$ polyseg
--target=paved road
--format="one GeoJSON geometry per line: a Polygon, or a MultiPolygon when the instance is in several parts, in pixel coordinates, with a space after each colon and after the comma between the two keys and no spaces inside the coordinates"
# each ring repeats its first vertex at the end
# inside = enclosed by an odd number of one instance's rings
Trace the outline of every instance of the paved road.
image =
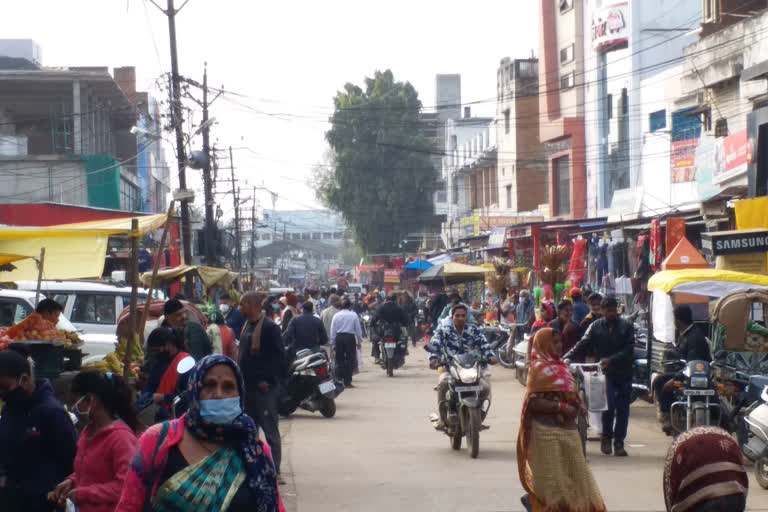
{"type": "MultiPolygon", "coordinates": [[[[426,352],[412,349],[405,367],[390,378],[368,359],[355,381],[356,388],[345,391],[338,400],[337,417],[328,420],[315,413],[300,412],[280,423],[284,439],[284,473],[287,483],[283,490],[289,512],[387,511],[448,511],[479,512],[523,510],[518,498],[523,492],[518,479],[515,451],[523,389],[514,378],[514,372],[497,366],[493,370],[493,403],[487,422],[491,429],[481,433],[480,454],[477,460],[470,459],[466,450],[455,452],[450,449],[447,437],[431,428],[427,415],[435,409],[436,372],[428,370],[426,352]]],[[[663,511],[662,480],[663,462],[670,440],[657,429],[653,408],[644,402],[633,405],[627,448],[631,456],[626,459],[602,456],[597,443],[590,443],[588,458],[610,512],[663,511]]],[[[749,501],[750,510],[768,510],[768,490],[761,489],[751,478],[749,501]]]]}

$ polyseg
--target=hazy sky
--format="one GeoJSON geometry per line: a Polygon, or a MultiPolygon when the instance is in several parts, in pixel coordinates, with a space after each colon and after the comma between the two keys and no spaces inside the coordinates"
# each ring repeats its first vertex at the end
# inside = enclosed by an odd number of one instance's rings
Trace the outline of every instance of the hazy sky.
{"type": "MultiPolygon", "coordinates": [[[[462,101],[483,103],[472,105],[473,113],[492,116],[495,111],[496,70],[501,57],[526,58],[538,49],[537,0],[476,0],[472,2],[425,0],[354,1],[342,0],[306,1],[190,0],[177,17],[177,35],[181,74],[201,81],[204,61],[208,61],[209,83],[243,95],[221,97],[210,108],[218,123],[211,132],[217,147],[244,148],[234,151],[236,174],[243,189],[262,185],[278,193],[277,209],[302,209],[319,206],[306,182],[311,166],[320,160],[326,146],[324,136],[335,93],[348,81],[358,83],[378,69],[392,68],[396,79],[411,81],[425,106],[434,106],[434,76],[438,73],[462,73],[462,101]]],[[[148,0],[10,0],[3,3],[3,38],[33,38],[42,48],[43,66],[136,66],[139,90],[152,90],[157,79],[170,69],[167,18],[148,0]]],[[[233,211],[231,194],[216,196],[228,218],[233,211]]],[[[199,172],[188,169],[188,182],[199,188],[199,172]]],[[[262,206],[272,208],[267,192],[256,192],[262,206]]],[[[229,186],[221,182],[216,190],[225,191],[229,186]]],[[[155,0],[164,6],[167,0],[155,0]]]]}

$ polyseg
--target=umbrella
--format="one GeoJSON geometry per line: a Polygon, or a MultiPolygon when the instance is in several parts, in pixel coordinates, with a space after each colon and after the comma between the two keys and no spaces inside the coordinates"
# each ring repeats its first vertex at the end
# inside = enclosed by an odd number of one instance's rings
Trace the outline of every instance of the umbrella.
{"type": "Polygon", "coordinates": [[[486,273],[494,271],[489,269],[481,267],[461,264],[452,262],[442,264],[433,266],[421,274],[418,279],[420,282],[431,283],[457,284],[459,283],[484,280],[486,273]]]}
{"type": "Polygon", "coordinates": [[[405,269],[410,270],[420,270],[422,271],[431,268],[433,264],[423,259],[420,258],[416,260],[409,263],[405,265],[405,269]]]}

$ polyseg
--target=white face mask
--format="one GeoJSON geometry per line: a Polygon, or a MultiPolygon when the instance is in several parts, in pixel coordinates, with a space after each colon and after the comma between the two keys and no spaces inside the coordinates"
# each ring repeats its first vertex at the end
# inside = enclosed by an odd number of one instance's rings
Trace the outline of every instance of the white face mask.
{"type": "Polygon", "coordinates": [[[92,408],[92,404],[86,411],[81,410],[80,408],[80,404],[87,396],[88,395],[83,395],[73,406],[73,412],[79,416],[85,417],[89,416],[90,412],[92,408]]]}
{"type": "Polygon", "coordinates": [[[226,304],[220,304],[219,307],[220,312],[224,315],[225,315],[230,311],[231,307],[230,305],[226,304]]]}

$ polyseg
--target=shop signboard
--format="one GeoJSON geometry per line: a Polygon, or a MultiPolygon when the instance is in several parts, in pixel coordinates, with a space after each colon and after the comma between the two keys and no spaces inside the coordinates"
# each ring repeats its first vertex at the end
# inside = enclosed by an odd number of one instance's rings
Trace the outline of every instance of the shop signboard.
{"type": "Polygon", "coordinates": [[[725,137],[718,137],[706,136],[702,138],[695,152],[696,178],[701,202],[706,201],[716,196],[720,193],[723,183],[746,174],[748,166],[753,161],[753,150],[746,129],[733,135],[725,137]]]}
{"type": "Polygon", "coordinates": [[[671,179],[672,183],[682,183],[695,181],[696,177],[695,154],[700,139],[696,138],[694,139],[684,140],[672,142],[672,150],[670,155],[671,171],[671,179]]]}
{"type": "Polygon", "coordinates": [[[591,26],[591,39],[594,50],[605,50],[611,47],[628,42],[630,33],[629,16],[630,11],[628,3],[622,2],[596,9],[593,14],[591,26]]]}
{"type": "Polygon", "coordinates": [[[384,283],[392,284],[396,284],[400,283],[400,271],[397,269],[385,269],[383,273],[384,283]]]}
{"type": "Polygon", "coordinates": [[[747,131],[746,129],[733,135],[722,138],[722,146],[723,146],[721,167],[718,168],[713,178],[713,183],[720,183],[724,181],[740,175],[746,173],[749,164],[752,160],[752,150],[747,131]]]}
{"type": "Polygon", "coordinates": [[[753,230],[744,230],[701,233],[702,251],[712,256],[721,256],[737,254],[762,253],[768,252],[768,230],[757,229],[753,230]]]}

